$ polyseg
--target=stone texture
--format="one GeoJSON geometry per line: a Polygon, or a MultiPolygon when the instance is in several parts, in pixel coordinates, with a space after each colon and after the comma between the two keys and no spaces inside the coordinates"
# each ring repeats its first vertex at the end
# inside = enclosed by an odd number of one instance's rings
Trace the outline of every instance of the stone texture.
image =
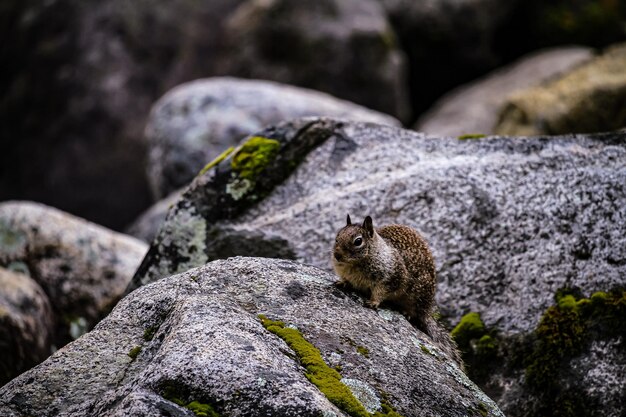
{"type": "Polygon", "coordinates": [[[497,65],[500,59],[495,49],[498,29],[507,24],[517,5],[524,2],[517,0],[428,0],[424,1],[400,0],[378,0],[386,11],[410,62],[410,83],[412,104],[416,115],[427,109],[434,100],[457,85],[467,82],[483,74],[497,65]]]}
{"type": "Polygon", "coordinates": [[[394,34],[382,8],[376,0],[322,0],[314,2],[304,2],[297,0],[250,0],[243,4],[228,18],[224,40],[228,52],[219,60],[220,74],[249,78],[266,79],[318,90],[387,113],[404,120],[410,113],[405,72],[406,64],[404,55],[397,46],[394,34]]]}
{"type": "Polygon", "coordinates": [[[126,229],[125,233],[149,244],[154,239],[170,208],[175,204],[182,194],[183,190],[179,190],[172,193],[163,199],[154,204],[147,210],[143,213],[126,229]]]}
{"type": "Polygon", "coordinates": [[[503,106],[495,131],[499,134],[519,135],[558,134],[573,132],[594,132],[615,130],[626,126],[626,70],[626,44],[621,44],[607,49],[602,55],[583,65],[544,85],[519,92],[511,96],[503,106]]]}
{"type": "Polygon", "coordinates": [[[204,165],[219,155],[226,149],[237,144],[243,137],[266,126],[290,119],[308,116],[328,116],[393,125],[399,125],[399,121],[390,116],[382,114],[319,92],[266,81],[248,80],[225,77],[216,77],[183,84],[169,92],[154,105],[146,130],[149,150],[148,176],[154,196],[159,199],[188,184],[204,165]]]}
{"type": "Polygon", "coordinates": [[[45,292],[59,321],[54,340],[58,347],[77,337],[98,322],[118,301],[147,248],[144,242],[122,235],[44,205],[26,202],[5,202],[0,204],[0,266],[20,270],[29,275],[45,292]]]}
{"type": "Polygon", "coordinates": [[[17,199],[39,201],[118,230],[124,227],[152,202],[146,177],[146,146],[143,133],[150,107],[159,96],[176,84],[212,74],[217,49],[221,46],[222,19],[242,0],[105,1],[89,0],[28,1],[8,0],[3,3],[1,12],[5,38],[13,40],[3,47],[3,76],[0,82],[0,123],[3,127],[3,147],[0,153],[0,200],[17,199]]]}
{"type": "Polygon", "coordinates": [[[39,285],[29,277],[23,274],[0,268],[0,341],[0,358],[0,386],[48,357],[50,353],[53,328],[53,320],[52,311],[47,297],[39,285]]]}
{"type": "Polygon", "coordinates": [[[376,410],[383,398],[404,416],[430,416],[503,415],[489,398],[432,345],[399,314],[363,308],[360,299],[334,289],[332,275],[317,268],[288,261],[257,258],[232,258],[214,262],[141,288],[122,300],[109,315],[89,333],[56,353],[42,364],[0,388],[0,415],[23,416],[121,416],[125,415],[190,416],[191,412],[167,399],[176,398],[185,405],[193,400],[210,405],[221,415],[342,416],[347,415],[330,402],[304,375],[304,369],[288,345],[263,327],[257,315],[262,314],[296,329],[318,349],[327,365],[337,367],[346,383],[376,410]],[[359,345],[369,350],[367,355],[358,352],[359,345]]]}
{"type": "Polygon", "coordinates": [[[466,134],[493,134],[500,110],[510,94],[516,91],[536,86],[566,72],[592,58],[592,49],[583,47],[561,47],[528,54],[515,62],[492,72],[477,80],[462,86],[444,95],[425,113],[421,115],[414,129],[429,134],[441,136],[460,136],[466,134]]]}
{"type": "MultiPolygon", "coordinates": [[[[375,225],[402,223],[419,229],[433,248],[438,269],[439,287],[437,300],[443,315],[456,324],[464,313],[479,312],[488,328],[508,339],[529,343],[543,313],[553,304],[556,291],[564,287],[577,288],[586,295],[623,286],[626,272],[626,187],[626,133],[525,138],[494,137],[472,140],[435,137],[387,126],[322,119],[303,119],[278,125],[255,134],[277,140],[282,145],[277,156],[255,180],[244,184],[230,157],[195,179],[174,207],[128,289],[221,257],[271,251],[270,256],[289,257],[330,270],[330,251],[336,231],[344,225],[346,212],[356,221],[372,214],[375,225]],[[294,171],[284,165],[289,151],[304,158],[294,171]]],[[[507,368],[493,373],[491,396],[503,402],[504,412],[513,414],[518,404],[514,399],[527,398],[524,382],[524,369],[509,351],[507,368]]],[[[575,379],[566,379],[563,384],[576,383],[575,379]]]]}

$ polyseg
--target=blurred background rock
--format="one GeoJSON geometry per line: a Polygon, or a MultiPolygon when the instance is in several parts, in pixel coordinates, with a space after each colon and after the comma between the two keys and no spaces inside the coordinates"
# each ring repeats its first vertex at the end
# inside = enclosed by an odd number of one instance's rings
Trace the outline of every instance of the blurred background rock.
{"type": "MultiPolygon", "coordinates": [[[[539,1],[449,0],[410,1],[390,0],[300,2],[292,0],[147,1],[7,0],[0,7],[2,77],[0,81],[0,199],[26,199],[42,202],[120,231],[127,226],[156,199],[150,192],[147,165],[147,144],[143,132],[152,104],[169,89],[185,81],[217,75],[267,79],[318,90],[394,116],[409,126],[446,92],[543,47],[574,44],[600,48],[625,40],[626,3],[616,0],[539,1]]],[[[598,131],[614,127],[594,126],[598,131]]]]}

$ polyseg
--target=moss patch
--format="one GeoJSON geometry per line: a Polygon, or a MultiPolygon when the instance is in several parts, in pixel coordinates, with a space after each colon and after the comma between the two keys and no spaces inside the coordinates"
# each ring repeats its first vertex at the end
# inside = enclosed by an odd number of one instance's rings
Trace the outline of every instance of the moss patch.
{"type": "Polygon", "coordinates": [[[246,179],[250,181],[254,181],[267,165],[273,161],[278,153],[280,146],[280,142],[276,140],[258,136],[254,136],[244,143],[237,151],[232,158],[231,167],[233,171],[238,174],[240,178],[246,179]]]}
{"type": "Polygon", "coordinates": [[[213,160],[207,164],[205,166],[199,173],[198,175],[202,175],[204,174],[209,170],[220,163],[234,151],[234,147],[231,146],[223,152],[213,160]]]}
{"type": "Polygon", "coordinates": [[[142,350],[142,347],[140,346],[135,346],[129,351],[127,355],[134,361],[142,350]]]}
{"type": "Polygon", "coordinates": [[[595,293],[589,298],[585,298],[573,291],[559,291],[555,297],[556,304],[547,309],[534,333],[534,343],[525,363],[525,380],[527,385],[542,401],[543,406],[536,415],[557,415],[549,411],[555,409],[560,410],[558,415],[567,416],[588,415],[589,407],[593,407],[580,390],[568,388],[561,385],[560,373],[571,359],[583,353],[593,340],[623,336],[626,332],[626,324],[623,319],[626,315],[626,290],[620,289],[608,293],[602,292],[595,293]]]}
{"type": "Polygon", "coordinates": [[[369,353],[370,353],[369,349],[363,346],[357,346],[356,349],[359,354],[365,357],[369,358],[369,353]]]}
{"type": "Polygon", "coordinates": [[[284,322],[271,320],[263,315],[258,315],[265,328],[285,341],[290,348],[295,352],[300,362],[306,370],[305,376],[335,405],[353,417],[369,417],[373,415],[377,417],[401,417],[388,405],[388,409],[395,414],[377,412],[371,415],[360,402],[356,399],[347,386],[340,382],[342,378],[338,371],[329,367],[323,359],[319,350],[304,338],[298,330],[286,327],[284,322]]]}
{"type": "Polygon", "coordinates": [[[563,359],[569,359],[582,352],[590,332],[603,334],[608,336],[624,334],[626,326],[623,319],[626,315],[626,290],[621,290],[608,293],[602,292],[595,293],[589,298],[578,298],[573,294],[558,292],[556,298],[556,305],[550,307],[544,314],[535,332],[536,340],[535,348],[529,360],[526,370],[526,379],[530,385],[544,388],[552,383],[555,375],[563,359]]]}
{"type": "Polygon", "coordinates": [[[182,405],[187,408],[193,412],[198,416],[203,417],[219,417],[219,415],[209,404],[201,403],[197,401],[192,401],[186,405],[182,405]]]}
{"type": "Polygon", "coordinates": [[[485,334],[486,330],[484,323],[483,323],[479,313],[471,312],[462,317],[462,318],[455,328],[452,330],[451,335],[461,349],[465,349],[468,347],[471,340],[480,338],[485,334]]]}
{"type": "Polygon", "coordinates": [[[178,405],[186,408],[192,411],[196,416],[205,417],[221,417],[210,404],[195,400],[186,401],[182,399],[190,396],[184,393],[185,389],[177,389],[175,383],[171,382],[166,382],[162,391],[162,397],[178,405]]]}
{"type": "Polygon", "coordinates": [[[458,138],[456,139],[463,140],[474,139],[478,139],[486,137],[486,135],[484,134],[465,134],[458,136],[458,138]]]}
{"type": "Polygon", "coordinates": [[[478,312],[471,312],[466,314],[452,331],[451,335],[457,344],[462,353],[463,360],[467,367],[467,374],[473,380],[480,382],[488,379],[493,370],[499,367],[503,359],[498,354],[498,339],[494,330],[487,329],[478,312]]]}
{"type": "Polygon", "coordinates": [[[273,321],[262,315],[258,315],[263,325],[270,332],[275,334],[285,341],[290,348],[295,352],[300,361],[307,371],[305,375],[331,402],[351,416],[367,417],[371,416],[364,407],[352,394],[348,387],[340,382],[341,376],[337,371],[329,367],[324,361],[319,350],[305,339],[298,330],[286,327],[284,323],[280,321],[273,321]]]}
{"type": "Polygon", "coordinates": [[[158,328],[159,327],[153,326],[146,328],[144,331],[143,337],[145,341],[151,341],[153,338],[158,328]]]}

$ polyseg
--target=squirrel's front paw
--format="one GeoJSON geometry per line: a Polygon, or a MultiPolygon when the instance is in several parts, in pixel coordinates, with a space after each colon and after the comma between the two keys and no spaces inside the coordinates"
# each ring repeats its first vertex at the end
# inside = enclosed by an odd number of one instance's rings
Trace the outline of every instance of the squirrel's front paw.
{"type": "Polygon", "coordinates": [[[367,307],[372,309],[377,310],[380,304],[381,303],[370,300],[366,300],[364,304],[367,307]]]}
{"type": "Polygon", "coordinates": [[[341,280],[334,282],[335,287],[341,290],[347,290],[351,289],[351,286],[347,281],[341,280]]]}

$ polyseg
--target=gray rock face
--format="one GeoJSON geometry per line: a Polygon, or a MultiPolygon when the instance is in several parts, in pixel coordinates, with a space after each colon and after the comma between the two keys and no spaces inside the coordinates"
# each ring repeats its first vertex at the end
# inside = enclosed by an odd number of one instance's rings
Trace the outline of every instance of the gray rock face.
{"type": "MultiPolygon", "coordinates": [[[[375,226],[393,223],[407,224],[420,230],[432,247],[438,267],[439,286],[437,301],[445,317],[456,324],[464,313],[479,312],[488,328],[510,338],[531,336],[558,289],[566,287],[577,288],[586,295],[623,286],[626,269],[626,188],[626,133],[534,138],[512,138],[496,137],[472,140],[433,137],[392,127],[321,119],[307,119],[285,123],[257,134],[282,143],[277,157],[242,194],[232,193],[242,181],[230,157],[197,178],[174,207],[133,280],[130,289],[178,271],[183,271],[217,257],[243,254],[251,248],[274,248],[274,257],[289,254],[299,261],[330,269],[330,250],[336,231],[344,225],[346,212],[359,219],[372,214],[375,226]],[[290,175],[275,177],[284,149],[296,149],[307,157],[290,175]]],[[[513,363],[511,374],[494,376],[494,397],[503,399],[513,392],[524,392],[523,369],[513,363]]],[[[515,412],[514,401],[506,399],[505,412],[515,412]]]]}
{"type": "Polygon", "coordinates": [[[53,317],[51,308],[47,297],[39,285],[29,277],[23,274],[0,268],[0,341],[0,358],[0,386],[4,384],[16,376],[40,362],[49,356],[53,329],[53,317]]]}
{"type": "Polygon", "coordinates": [[[214,262],[141,288],[121,301],[110,314],[89,333],[57,352],[45,362],[0,389],[0,414],[14,416],[122,416],[126,415],[189,416],[193,414],[179,403],[191,408],[203,403],[222,415],[343,416],[349,414],[331,401],[304,375],[311,372],[295,350],[261,324],[258,314],[283,322],[289,332],[299,334],[317,349],[326,365],[340,370],[341,380],[367,410],[380,411],[384,402],[405,416],[457,416],[476,415],[503,416],[495,404],[429,342],[427,337],[415,329],[397,313],[365,309],[358,299],[336,290],[332,284],[334,276],[322,270],[288,261],[253,258],[233,258],[214,262]]]}
{"type": "Polygon", "coordinates": [[[319,92],[266,81],[257,81],[223,77],[217,77],[187,83],[177,87],[164,96],[154,105],[146,130],[149,147],[148,177],[155,197],[161,198],[188,184],[204,165],[219,155],[228,148],[235,145],[244,137],[269,125],[290,119],[309,116],[329,116],[399,126],[399,121],[394,118],[319,92]]]}
{"type": "Polygon", "coordinates": [[[159,96],[176,84],[210,74],[219,47],[223,18],[243,0],[216,0],[206,1],[184,0],[162,1],[143,0],[86,1],[61,0],[52,2],[37,0],[27,2],[10,0],[4,3],[2,14],[7,19],[5,37],[17,40],[6,45],[5,59],[0,118],[6,140],[0,153],[0,164],[4,169],[0,179],[0,200],[23,199],[40,201],[112,228],[122,229],[150,204],[150,194],[145,175],[146,145],[142,135],[150,107],[159,96]]]}
{"type": "Polygon", "coordinates": [[[403,54],[397,47],[394,33],[386,18],[384,11],[376,0],[321,0],[314,3],[295,0],[250,0],[239,7],[227,21],[224,41],[229,49],[220,62],[220,74],[277,81],[326,92],[338,97],[405,119],[410,114],[405,73],[406,62],[403,54]]]}
{"type": "Polygon", "coordinates": [[[592,58],[592,49],[582,47],[562,47],[534,53],[521,58],[516,62],[493,72],[476,81],[460,87],[444,96],[434,104],[430,110],[421,116],[415,126],[415,130],[438,136],[460,136],[466,134],[493,134],[502,107],[510,94],[518,90],[533,87],[552,78],[560,75],[592,58]]]}
{"type": "Polygon", "coordinates": [[[25,272],[42,287],[60,321],[55,340],[58,346],[67,343],[71,335],[75,338],[92,326],[118,301],[147,248],[144,243],[133,238],[110,231],[104,228],[46,206],[27,202],[5,202],[0,205],[0,266],[25,272]]]}

